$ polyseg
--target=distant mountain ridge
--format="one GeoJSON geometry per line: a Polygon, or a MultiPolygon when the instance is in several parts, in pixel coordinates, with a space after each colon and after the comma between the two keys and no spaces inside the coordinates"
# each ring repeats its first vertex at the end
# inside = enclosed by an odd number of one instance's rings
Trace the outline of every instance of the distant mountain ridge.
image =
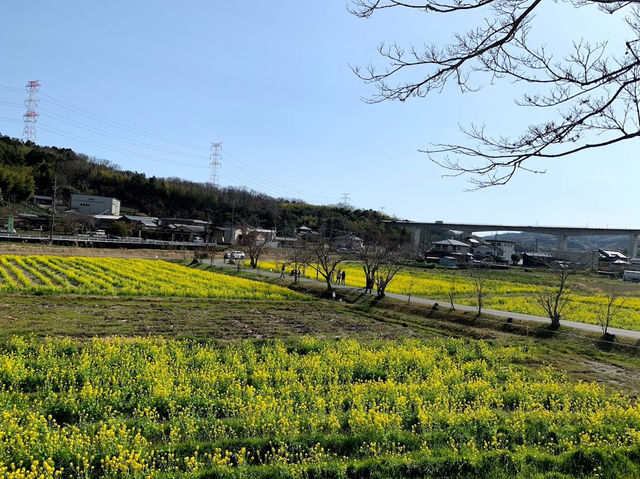
{"type": "MultiPolygon", "coordinates": [[[[587,236],[569,236],[567,243],[567,249],[575,251],[591,251],[599,249],[613,250],[626,252],[629,245],[629,237],[622,235],[591,235],[587,236]]],[[[552,251],[558,249],[558,238],[553,235],[524,232],[520,233],[512,232],[499,234],[494,236],[485,236],[484,239],[500,239],[516,242],[516,251],[525,251],[529,252],[542,251],[552,251]]]]}

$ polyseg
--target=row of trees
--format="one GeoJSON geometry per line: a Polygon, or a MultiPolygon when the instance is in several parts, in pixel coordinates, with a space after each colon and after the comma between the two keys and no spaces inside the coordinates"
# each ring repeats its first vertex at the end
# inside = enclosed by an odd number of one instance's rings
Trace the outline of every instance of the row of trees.
{"type": "MultiPolygon", "coordinates": [[[[282,267],[290,270],[295,282],[298,282],[300,271],[310,268],[317,276],[326,282],[328,292],[333,289],[334,278],[339,282],[338,272],[340,264],[346,261],[357,262],[362,268],[365,278],[364,291],[372,293],[375,286],[378,298],[384,297],[386,289],[397,273],[406,267],[413,254],[408,248],[400,246],[384,234],[378,234],[374,237],[370,236],[364,246],[353,251],[342,253],[338,252],[334,243],[325,238],[311,245],[297,244],[288,249],[282,267]]],[[[571,276],[577,271],[565,263],[549,263],[547,266],[553,280],[552,286],[540,288],[535,299],[551,322],[551,327],[555,329],[559,328],[561,319],[570,311],[571,305],[569,293],[571,276]]],[[[604,300],[599,303],[596,312],[605,338],[608,338],[608,330],[611,323],[619,313],[625,301],[617,287],[613,286],[603,292],[604,300]]],[[[480,266],[471,270],[470,275],[474,289],[478,315],[481,315],[486,296],[487,270],[480,266]]],[[[260,257],[267,242],[258,240],[254,232],[248,231],[245,237],[248,241],[245,249],[250,259],[251,268],[257,268],[260,257]]],[[[455,282],[452,281],[449,297],[451,309],[455,309],[455,282]]]]}
{"type": "MultiPolygon", "coordinates": [[[[387,286],[400,271],[407,266],[414,254],[411,249],[401,246],[381,230],[369,231],[364,246],[348,252],[339,252],[334,241],[324,238],[314,244],[298,243],[287,249],[286,255],[282,262],[282,271],[290,270],[295,282],[298,282],[300,272],[309,268],[315,272],[318,279],[322,278],[326,283],[328,292],[333,289],[334,279],[339,282],[338,272],[340,264],[346,261],[358,263],[362,268],[365,278],[364,291],[372,293],[375,286],[378,298],[384,297],[387,286]]],[[[571,310],[570,291],[570,279],[577,271],[566,263],[556,262],[546,264],[552,278],[552,284],[547,287],[541,287],[536,295],[535,299],[551,322],[551,327],[555,329],[559,328],[561,319],[571,310]]],[[[605,337],[607,337],[610,324],[619,313],[625,301],[618,288],[612,286],[603,293],[604,301],[598,303],[597,315],[605,337]]],[[[251,268],[257,268],[261,256],[268,242],[266,238],[261,239],[254,229],[246,228],[243,237],[245,241],[244,250],[248,256],[251,268]]],[[[469,272],[473,284],[478,316],[482,314],[483,306],[486,299],[486,284],[489,278],[486,267],[477,266],[469,272]]],[[[449,293],[451,309],[455,309],[455,279],[453,279],[449,293]]]]}
{"type": "MultiPolygon", "coordinates": [[[[340,280],[337,275],[340,265],[346,261],[354,261],[360,264],[365,275],[365,282],[364,287],[367,292],[373,292],[374,286],[379,298],[384,297],[387,286],[400,270],[404,268],[413,254],[408,248],[401,246],[385,233],[378,231],[369,236],[363,247],[347,251],[340,251],[335,242],[328,238],[321,238],[316,242],[311,243],[297,242],[286,250],[286,254],[281,263],[283,272],[288,270],[294,278],[294,282],[298,282],[300,272],[308,268],[316,272],[317,277],[325,281],[328,291],[332,291],[334,283],[340,280]]],[[[256,232],[249,229],[243,235],[244,244],[243,249],[247,256],[251,267],[256,268],[267,243],[267,238],[260,238],[256,232]]]]}
{"type": "MultiPolygon", "coordinates": [[[[577,271],[565,263],[549,263],[545,264],[552,278],[552,285],[539,288],[535,300],[550,320],[552,329],[559,329],[561,320],[571,311],[572,306],[570,294],[571,278],[577,271]]],[[[609,339],[608,330],[612,321],[617,317],[625,303],[625,299],[616,285],[611,285],[602,292],[603,300],[597,303],[595,312],[605,338],[609,339]]],[[[486,283],[489,279],[485,269],[477,266],[470,274],[474,288],[478,317],[482,312],[483,305],[486,299],[486,283]]],[[[452,281],[449,296],[451,307],[454,310],[455,290],[455,282],[452,281]]]]}

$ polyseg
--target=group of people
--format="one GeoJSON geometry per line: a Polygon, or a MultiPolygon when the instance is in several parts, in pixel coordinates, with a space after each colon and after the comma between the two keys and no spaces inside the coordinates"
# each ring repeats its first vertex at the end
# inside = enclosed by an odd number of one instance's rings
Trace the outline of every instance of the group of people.
{"type": "MultiPolygon", "coordinates": [[[[346,274],[347,273],[343,270],[338,269],[335,273],[335,284],[341,285],[339,284],[345,285],[346,274]]],[[[299,277],[305,274],[304,268],[303,270],[297,269],[297,270],[292,268],[289,275],[299,277]]],[[[284,262],[281,267],[280,278],[285,278],[286,266],[284,262]]],[[[332,273],[331,280],[333,283],[334,277],[332,273]]]]}
{"type": "MultiPolygon", "coordinates": [[[[300,277],[305,274],[305,269],[303,268],[304,269],[297,268],[299,269],[292,268],[289,274],[289,276],[293,276],[300,277]]],[[[281,278],[285,278],[285,276],[286,266],[284,262],[281,267],[280,279],[281,278]]]]}

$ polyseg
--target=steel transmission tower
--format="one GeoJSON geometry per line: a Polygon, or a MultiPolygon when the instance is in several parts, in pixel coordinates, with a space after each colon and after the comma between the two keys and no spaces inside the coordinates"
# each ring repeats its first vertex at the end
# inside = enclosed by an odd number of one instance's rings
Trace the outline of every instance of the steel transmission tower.
{"type": "Polygon", "coordinates": [[[210,166],[211,170],[210,177],[211,181],[215,188],[219,188],[219,171],[222,164],[221,159],[222,143],[211,143],[210,166]]]}
{"type": "Polygon", "coordinates": [[[26,84],[25,88],[28,93],[28,96],[24,103],[27,109],[26,113],[23,116],[24,120],[23,139],[25,141],[34,141],[36,138],[36,123],[39,115],[36,110],[39,103],[39,99],[37,95],[40,85],[39,80],[30,81],[26,84]]]}

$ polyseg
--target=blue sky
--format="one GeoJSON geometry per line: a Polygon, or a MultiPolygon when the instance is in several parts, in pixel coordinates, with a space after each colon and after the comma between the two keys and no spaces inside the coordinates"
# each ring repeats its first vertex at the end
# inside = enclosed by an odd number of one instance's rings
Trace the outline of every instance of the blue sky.
{"type": "MultiPolygon", "coordinates": [[[[462,95],[453,87],[426,99],[370,105],[360,100],[375,91],[356,78],[348,66],[379,62],[375,50],[381,41],[405,44],[447,40],[455,28],[470,24],[474,17],[436,17],[413,12],[389,12],[364,21],[348,14],[345,3],[283,0],[276,2],[168,1],[52,2],[5,1],[0,39],[3,52],[0,74],[0,133],[15,137],[22,135],[26,81],[38,79],[41,83],[37,141],[112,161],[123,168],[161,177],[179,177],[196,181],[209,181],[209,143],[223,142],[221,186],[243,186],[276,196],[301,198],[319,204],[336,204],[346,192],[355,207],[381,209],[402,219],[552,225],[637,227],[636,187],[640,173],[636,142],[561,160],[529,166],[547,170],[546,175],[520,174],[506,186],[470,192],[466,179],[442,177],[445,172],[417,151],[431,143],[462,142],[457,126],[484,122],[492,132],[507,133],[527,124],[526,112],[513,104],[519,88],[506,82],[491,86],[487,79],[479,79],[480,93],[462,95]]],[[[614,20],[603,24],[603,16],[553,3],[533,34],[552,43],[577,34],[572,28],[595,31],[614,42],[624,40],[614,20]]]]}

